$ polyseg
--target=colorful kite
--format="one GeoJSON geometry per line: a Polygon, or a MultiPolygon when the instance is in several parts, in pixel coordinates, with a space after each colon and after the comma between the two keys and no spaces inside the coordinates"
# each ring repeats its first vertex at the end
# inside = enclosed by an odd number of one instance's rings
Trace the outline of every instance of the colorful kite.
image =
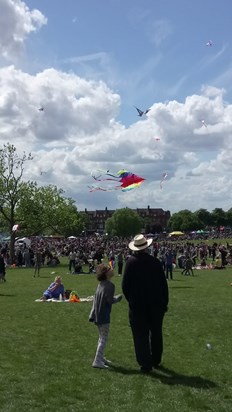
{"type": "Polygon", "coordinates": [[[132,190],[136,188],[140,187],[142,182],[137,182],[139,183],[135,183],[130,185],[126,187],[123,187],[122,190],[124,192],[132,190]]]}
{"type": "Polygon", "coordinates": [[[115,265],[115,259],[112,259],[112,257],[109,261],[109,265],[112,271],[113,269],[114,271],[115,265]]]}
{"type": "Polygon", "coordinates": [[[162,175],[162,178],[160,182],[160,187],[162,191],[163,188],[163,182],[167,179],[168,175],[165,171],[162,175]]]}
{"type": "Polygon", "coordinates": [[[90,191],[92,192],[97,190],[106,191],[111,191],[115,190],[128,191],[136,188],[140,186],[141,184],[145,179],[128,171],[124,169],[118,171],[115,175],[108,172],[110,171],[108,170],[105,172],[101,170],[97,170],[95,173],[91,173],[93,179],[99,182],[107,182],[111,181],[116,182],[121,184],[113,186],[110,184],[101,186],[93,185],[89,186],[90,191]]]}
{"type": "Polygon", "coordinates": [[[147,109],[144,111],[141,110],[135,106],[134,106],[138,113],[138,116],[141,117],[146,114],[151,110],[149,109],[147,109]]]}

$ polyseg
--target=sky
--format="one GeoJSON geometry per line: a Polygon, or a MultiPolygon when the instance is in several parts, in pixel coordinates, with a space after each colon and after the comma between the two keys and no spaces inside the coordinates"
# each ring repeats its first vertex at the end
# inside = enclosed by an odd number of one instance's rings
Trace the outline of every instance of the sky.
{"type": "Polygon", "coordinates": [[[32,153],[33,161],[25,163],[24,180],[32,180],[43,186],[52,184],[65,191],[64,196],[74,198],[78,210],[133,208],[161,208],[172,213],[187,209],[193,212],[201,208],[211,211],[218,207],[226,211],[232,207],[232,31],[231,21],[232,0],[223,0],[219,2],[192,0],[96,0],[48,0],[0,0],[0,148],[8,142],[15,145],[18,153],[32,153]],[[146,179],[139,187],[130,191],[114,190],[121,182],[106,181],[108,171],[115,176],[121,168],[146,179]],[[139,117],[136,107],[149,113],[139,117]],[[92,176],[100,176],[97,182],[92,176]],[[107,190],[95,190],[97,186],[107,190]],[[165,173],[166,179],[160,184],[165,173]]]}

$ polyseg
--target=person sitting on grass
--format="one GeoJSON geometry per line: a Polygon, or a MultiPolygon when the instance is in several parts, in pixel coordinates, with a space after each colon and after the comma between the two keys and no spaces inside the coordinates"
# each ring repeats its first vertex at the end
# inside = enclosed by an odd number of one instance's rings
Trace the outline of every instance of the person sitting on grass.
{"type": "Polygon", "coordinates": [[[59,263],[60,265],[60,261],[59,259],[56,255],[52,256],[52,255],[48,258],[47,262],[47,266],[54,267],[56,267],[59,263]]]}
{"type": "Polygon", "coordinates": [[[83,270],[82,266],[83,262],[81,259],[77,258],[76,260],[75,258],[74,270],[74,274],[77,274],[84,273],[83,270]]]}
{"type": "Polygon", "coordinates": [[[215,269],[225,269],[225,266],[223,266],[222,261],[222,259],[220,255],[218,254],[216,257],[214,268],[215,269]]]}
{"type": "Polygon", "coordinates": [[[206,259],[207,258],[203,257],[200,263],[200,267],[204,269],[205,268],[207,268],[207,264],[206,259]]]}
{"type": "Polygon", "coordinates": [[[61,294],[63,300],[64,296],[64,285],[62,284],[62,280],[61,276],[56,276],[54,282],[51,283],[47,290],[46,289],[41,298],[41,300],[47,301],[46,300],[54,298],[55,299],[59,299],[59,298],[61,294]]]}

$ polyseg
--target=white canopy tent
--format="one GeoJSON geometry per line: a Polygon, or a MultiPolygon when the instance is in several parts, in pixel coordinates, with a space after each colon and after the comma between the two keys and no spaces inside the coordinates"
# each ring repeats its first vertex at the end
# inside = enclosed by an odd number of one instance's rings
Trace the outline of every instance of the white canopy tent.
{"type": "Polygon", "coordinates": [[[20,238],[15,241],[15,245],[20,245],[18,246],[23,245],[25,244],[27,247],[30,247],[31,243],[31,240],[29,238],[23,237],[24,238],[20,238]]]}

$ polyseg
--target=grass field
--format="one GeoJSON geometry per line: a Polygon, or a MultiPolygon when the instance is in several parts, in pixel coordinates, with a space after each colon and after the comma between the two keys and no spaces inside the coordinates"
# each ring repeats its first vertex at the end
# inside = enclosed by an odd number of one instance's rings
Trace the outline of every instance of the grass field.
{"type": "MultiPolygon", "coordinates": [[[[223,271],[197,270],[194,277],[182,276],[179,269],[174,270],[174,281],[169,281],[170,299],[169,310],[164,321],[164,344],[163,369],[148,375],[141,375],[135,359],[130,328],[128,324],[127,305],[125,300],[114,306],[112,311],[110,336],[105,355],[113,362],[113,366],[107,370],[99,370],[91,367],[97,343],[97,327],[87,321],[92,302],[67,304],[63,303],[36,303],[35,299],[40,297],[43,292],[54,278],[49,268],[42,268],[40,278],[33,278],[33,269],[7,269],[7,282],[0,284],[0,307],[1,319],[0,348],[0,411],[5,412],[50,411],[137,412],[201,412],[232,412],[232,331],[231,324],[232,288],[232,267],[223,271]],[[207,343],[211,343],[211,349],[207,349],[207,343]]],[[[67,275],[67,264],[62,263],[60,267],[53,269],[62,276],[65,288],[77,290],[81,297],[93,295],[97,284],[95,275],[67,275]]],[[[121,292],[121,277],[115,276],[113,280],[116,286],[116,294],[121,292]]]]}

